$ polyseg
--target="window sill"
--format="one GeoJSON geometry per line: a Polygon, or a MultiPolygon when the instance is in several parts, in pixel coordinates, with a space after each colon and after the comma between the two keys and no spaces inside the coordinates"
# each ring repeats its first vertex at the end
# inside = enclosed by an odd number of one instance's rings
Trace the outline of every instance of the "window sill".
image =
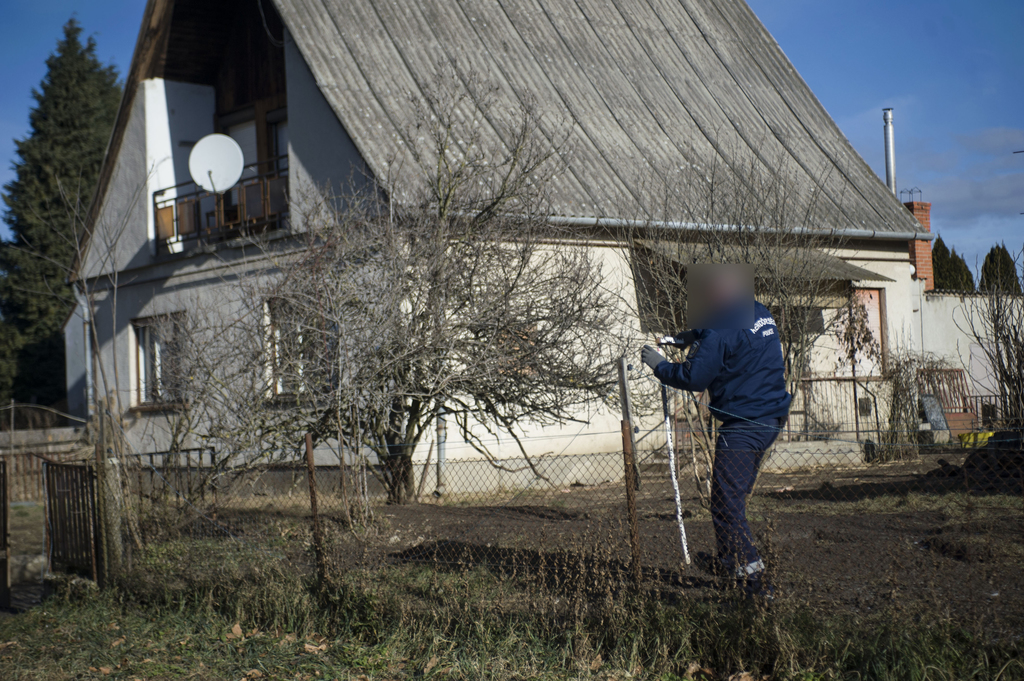
{"type": "Polygon", "coordinates": [[[270,407],[285,408],[294,408],[300,406],[302,400],[305,396],[300,394],[292,393],[275,394],[266,398],[266,402],[270,407]]]}
{"type": "Polygon", "coordinates": [[[162,413],[169,412],[181,412],[186,410],[188,405],[184,403],[176,402],[157,403],[149,402],[131,407],[128,411],[132,414],[162,413]]]}

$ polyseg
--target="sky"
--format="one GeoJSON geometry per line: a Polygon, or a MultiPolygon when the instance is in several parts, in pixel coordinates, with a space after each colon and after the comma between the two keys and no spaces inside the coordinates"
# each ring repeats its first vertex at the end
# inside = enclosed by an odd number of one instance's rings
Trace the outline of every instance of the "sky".
{"type": "Polygon", "coordinates": [[[992,245],[1003,240],[1013,254],[1024,248],[1024,154],[1011,153],[1024,148],[1024,0],[747,0],[750,5],[854,147],[884,181],[883,108],[894,108],[895,166],[898,189],[920,188],[922,201],[931,202],[932,227],[976,269],[992,245]]]}
{"type": "MultiPolygon", "coordinates": [[[[1024,0],[747,0],[862,158],[884,179],[882,108],[894,108],[897,183],[900,189],[920,188],[920,200],[932,202],[932,227],[975,268],[993,244],[1004,240],[1012,253],[1024,249],[1024,155],[1011,152],[1024,149],[1024,0]]],[[[144,0],[0,0],[0,185],[11,181],[15,139],[27,135],[31,93],[45,75],[45,61],[69,16],[76,15],[86,34],[96,37],[99,58],[127,72],[145,4],[144,0]]],[[[5,225],[0,225],[0,235],[10,235],[5,225]]]]}
{"type": "MultiPolygon", "coordinates": [[[[97,43],[97,55],[102,62],[115,64],[124,78],[130,64],[145,5],[145,0],[0,0],[0,187],[16,177],[11,166],[16,160],[14,140],[26,137],[29,131],[29,113],[35,102],[31,95],[33,89],[38,89],[46,71],[45,59],[55,50],[57,42],[63,36],[62,27],[74,15],[83,26],[83,36],[93,36],[97,43]]],[[[0,236],[7,240],[11,234],[6,224],[0,222],[0,236]]]]}

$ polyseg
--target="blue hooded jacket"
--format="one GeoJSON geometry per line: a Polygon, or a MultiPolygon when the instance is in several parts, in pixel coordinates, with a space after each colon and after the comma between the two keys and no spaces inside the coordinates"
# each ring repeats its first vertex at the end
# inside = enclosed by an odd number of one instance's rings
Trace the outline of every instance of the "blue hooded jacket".
{"type": "Polygon", "coordinates": [[[754,301],[754,325],[749,329],[697,329],[697,340],[691,345],[684,363],[661,362],[654,370],[655,377],[669,386],[693,392],[709,391],[711,412],[727,426],[744,422],[786,417],[792,400],[786,389],[784,377],[784,360],[775,320],[766,307],[754,301]]]}

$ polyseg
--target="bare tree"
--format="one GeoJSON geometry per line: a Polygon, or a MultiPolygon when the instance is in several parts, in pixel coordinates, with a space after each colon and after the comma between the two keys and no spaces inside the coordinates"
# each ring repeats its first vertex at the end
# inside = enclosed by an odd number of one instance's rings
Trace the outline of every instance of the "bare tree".
{"type": "MultiPolygon", "coordinates": [[[[727,162],[719,155],[703,166],[691,165],[650,175],[643,183],[647,195],[637,210],[636,226],[627,232],[624,253],[631,263],[636,284],[637,312],[648,335],[675,333],[687,327],[687,274],[689,265],[711,263],[746,263],[754,266],[755,295],[774,315],[782,345],[789,388],[795,395],[809,366],[812,346],[829,328],[822,310],[843,306],[850,294],[849,283],[833,272],[834,255],[845,243],[829,226],[837,223],[838,209],[817,188],[826,184],[824,173],[811,188],[802,185],[785,160],[767,165],[755,158],[733,153],[732,157],[746,160],[727,162]]],[[[690,426],[693,472],[703,496],[710,493],[709,474],[715,438],[714,422],[699,396],[691,395],[688,406],[680,410],[690,426]]]]}
{"type": "Polygon", "coordinates": [[[49,225],[51,239],[62,247],[56,250],[72,254],[70,263],[24,243],[11,246],[64,271],[70,289],[51,289],[47,292],[68,306],[69,310],[78,309],[85,321],[87,337],[92,349],[92,356],[84,359],[94,373],[87,389],[86,399],[93,416],[86,435],[96,450],[100,492],[99,503],[104,529],[101,541],[104,570],[109,576],[120,568],[125,539],[129,539],[137,546],[141,545],[137,509],[128,489],[129,481],[123,473],[127,450],[122,421],[123,407],[116,356],[118,351],[117,307],[121,278],[118,260],[121,251],[117,248],[131,224],[139,205],[143,203],[151,170],[141,177],[104,211],[86,204],[79,187],[68,185],[57,179],[65,214],[49,225]],[[108,312],[111,354],[116,360],[108,363],[103,347],[98,311],[108,312]]]}
{"type": "Polygon", "coordinates": [[[349,211],[337,212],[329,222],[309,226],[306,248],[285,267],[282,278],[264,291],[274,308],[274,329],[284,329],[275,371],[301,407],[317,417],[313,430],[322,438],[357,440],[377,454],[390,501],[400,504],[413,495],[411,456],[441,407],[453,414],[462,436],[484,455],[491,457],[474,425],[518,437],[527,422],[538,424],[575,420],[582,406],[610,395],[614,378],[609,371],[616,347],[609,331],[618,325],[616,301],[602,288],[602,269],[586,247],[567,241],[552,243],[558,236],[545,224],[526,218],[456,214],[447,219],[420,211],[402,211],[393,218],[349,211]]]}
{"type": "MultiPolygon", "coordinates": [[[[1024,427],[1024,299],[1019,292],[1020,288],[1008,282],[1001,286],[994,286],[983,292],[969,298],[965,305],[966,328],[962,330],[975,339],[988,361],[992,377],[998,385],[1000,416],[1006,428],[1019,428],[1024,427]]],[[[1024,250],[1013,257],[1013,272],[1018,271],[1024,258],[1024,250]]]]}
{"type": "Polygon", "coordinates": [[[355,452],[370,449],[382,465],[377,470],[392,503],[404,503],[414,496],[412,454],[442,408],[452,415],[462,437],[497,467],[508,468],[488,450],[483,434],[505,433],[514,438],[533,473],[544,478],[519,440],[526,426],[575,421],[583,408],[613,394],[612,360],[621,350],[614,332],[624,324],[618,300],[605,290],[602,266],[584,239],[548,224],[544,190],[550,176],[560,169],[560,148],[538,138],[539,120],[528,103],[490,140],[460,118],[465,101],[443,72],[420,114],[411,156],[414,162],[369,197],[332,197],[304,201],[302,244],[291,252],[267,254],[277,273],[260,291],[259,299],[266,301],[273,390],[291,400],[290,412],[321,439],[347,443],[355,452]],[[407,193],[418,186],[418,199],[399,202],[391,197],[407,193]]]}

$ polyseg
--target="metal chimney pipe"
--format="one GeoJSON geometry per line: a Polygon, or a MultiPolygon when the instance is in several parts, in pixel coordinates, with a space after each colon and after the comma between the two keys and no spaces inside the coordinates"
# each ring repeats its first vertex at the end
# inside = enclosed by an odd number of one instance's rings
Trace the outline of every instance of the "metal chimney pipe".
{"type": "Polygon", "coordinates": [[[890,191],[895,195],[897,194],[895,171],[894,137],[892,108],[883,109],[884,133],[885,157],[886,183],[890,191]]]}

